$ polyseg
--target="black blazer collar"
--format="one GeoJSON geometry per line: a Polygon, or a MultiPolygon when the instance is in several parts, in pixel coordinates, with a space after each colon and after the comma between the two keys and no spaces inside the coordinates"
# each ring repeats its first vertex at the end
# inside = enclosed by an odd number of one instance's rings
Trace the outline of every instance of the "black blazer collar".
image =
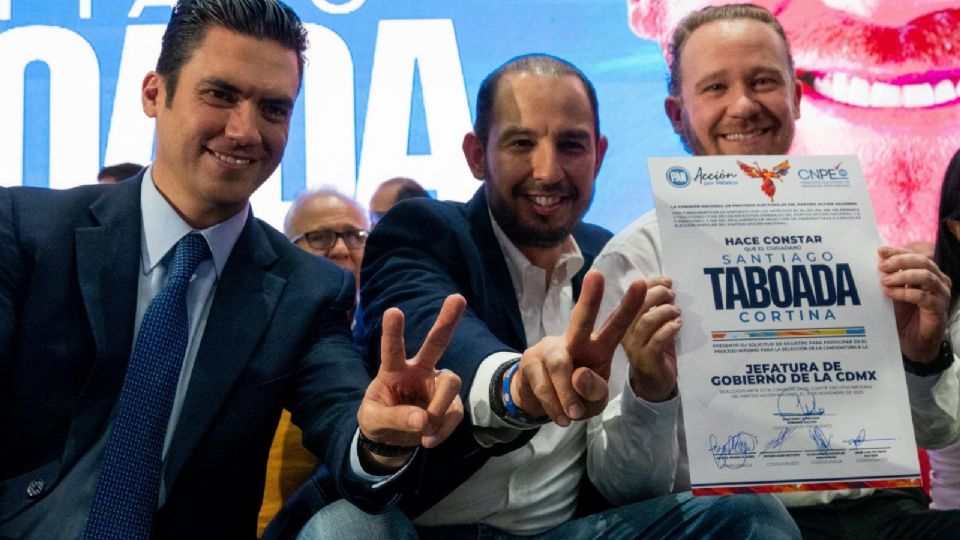
{"type": "Polygon", "coordinates": [[[512,334],[506,342],[521,351],[527,347],[524,327],[520,313],[515,290],[506,263],[505,256],[494,233],[486,199],[484,184],[467,204],[465,209],[473,240],[479,251],[485,270],[497,297],[494,302],[504,320],[508,321],[512,334]]]}

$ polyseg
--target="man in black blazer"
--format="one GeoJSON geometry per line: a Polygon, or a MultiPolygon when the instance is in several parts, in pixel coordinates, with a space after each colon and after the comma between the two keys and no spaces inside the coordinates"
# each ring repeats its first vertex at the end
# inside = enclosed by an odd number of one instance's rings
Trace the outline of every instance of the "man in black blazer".
{"type": "MultiPolygon", "coordinates": [[[[374,360],[381,333],[380,317],[389,306],[400,306],[406,315],[405,342],[413,347],[426,336],[432,314],[448,294],[459,293],[467,297],[468,308],[439,364],[460,375],[467,418],[445,444],[426,452],[425,473],[412,493],[399,506],[413,521],[396,534],[418,534],[423,538],[475,538],[502,534],[551,538],[666,537],[687,533],[692,537],[797,537],[784,508],[771,498],[660,498],[577,519],[577,505],[597,507],[595,496],[582,496],[587,438],[583,420],[600,413],[606,404],[611,356],[626,330],[645,307],[646,282],[638,279],[626,292],[618,309],[595,334],[593,329],[603,290],[603,276],[586,270],[610,236],[609,231],[582,222],[607,145],[600,133],[595,89],[580,70],[563,60],[545,55],[527,55],[508,61],[484,80],[479,91],[474,129],[463,140],[463,150],[473,175],[484,184],[468,204],[419,199],[399,203],[378,224],[368,241],[362,271],[361,305],[363,316],[356,329],[374,360]]],[[[319,515],[350,514],[347,503],[335,503],[319,515]]],[[[306,538],[325,538],[308,528],[306,538]]],[[[388,517],[396,527],[398,511],[388,517]]]]}
{"type": "MultiPolygon", "coordinates": [[[[350,338],[348,316],[355,295],[353,277],[323,259],[306,254],[250,212],[249,197],[278,166],[285,146],[291,110],[301,83],[306,32],[295,13],[277,0],[181,0],[173,10],[156,70],[145,76],[142,91],[143,110],[157,121],[156,159],[149,168],[116,186],[88,186],[66,191],[0,187],[0,538],[103,538],[87,517],[104,508],[99,498],[114,435],[120,431],[118,396],[151,394],[153,384],[134,389],[128,386],[137,351],[160,347],[140,347],[139,329],[174,273],[174,246],[190,233],[200,234],[209,254],[196,266],[185,292],[188,336],[165,413],[159,414],[163,444],[151,466],[159,468],[141,533],[115,526],[135,501],[121,501],[104,511],[119,516],[103,526],[129,538],[254,538],[269,446],[282,408],[286,406],[305,433],[305,444],[325,462],[343,495],[366,510],[380,510],[397,499],[410,475],[397,473],[421,445],[434,446],[445,438],[462,417],[457,377],[432,369],[464,305],[461,297],[447,301],[424,351],[410,362],[402,356],[402,316],[395,310],[385,314],[384,362],[372,383],[350,338]]],[[[145,470],[120,470],[124,477],[139,480],[145,470]]]]}

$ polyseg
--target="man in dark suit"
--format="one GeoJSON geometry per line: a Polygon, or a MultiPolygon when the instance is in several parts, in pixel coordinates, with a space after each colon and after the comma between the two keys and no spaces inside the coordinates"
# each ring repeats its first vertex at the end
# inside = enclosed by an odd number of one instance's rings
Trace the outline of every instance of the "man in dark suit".
{"type": "MultiPolygon", "coordinates": [[[[431,314],[449,293],[464,294],[469,306],[439,364],[461,375],[467,418],[445,444],[426,452],[426,471],[412,496],[400,502],[400,508],[414,521],[398,532],[427,538],[528,537],[546,538],[675,537],[689,532],[690,537],[796,537],[796,530],[782,506],[771,498],[721,499],[664,497],[576,519],[577,504],[597,506],[589,497],[579,501],[587,442],[585,421],[605,407],[611,357],[622,336],[644,305],[647,284],[640,279],[629,287],[616,311],[596,334],[592,331],[604,287],[601,274],[585,272],[611,233],[582,222],[608,142],[600,133],[595,90],[582,72],[568,62],[547,55],[528,55],[507,62],[484,80],[479,91],[474,131],[464,137],[463,150],[471,171],[484,185],[468,204],[417,199],[397,204],[376,227],[369,240],[361,273],[363,317],[357,328],[373,355],[384,327],[378,323],[387,306],[399,305],[407,316],[406,343],[415,345],[426,335],[431,314]]],[[[329,506],[318,517],[350,512],[343,502],[329,506]]],[[[300,538],[326,538],[308,528],[300,538]]]]}
{"type": "Polygon", "coordinates": [[[347,313],[354,301],[353,277],[324,260],[305,253],[250,213],[249,197],[278,166],[285,146],[291,110],[301,82],[306,32],[295,13],[277,0],[181,0],[173,10],[156,71],[147,74],[142,89],[143,110],[157,121],[156,160],[143,173],[116,186],[88,186],[62,192],[27,188],[0,189],[0,538],[253,538],[262,493],[266,456],[282,407],[288,407],[305,434],[305,442],[328,466],[342,494],[365,509],[377,510],[394,501],[406,483],[402,468],[420,445],[434,446],[446,437],[462,416],[457,377],[433,369],[464,304],[461,297],[448,300],[422,352],[410,362],[402,355],[402,315],[396,310],[386,313],[383,364],[372,383],[351,341],[347,313]]]}

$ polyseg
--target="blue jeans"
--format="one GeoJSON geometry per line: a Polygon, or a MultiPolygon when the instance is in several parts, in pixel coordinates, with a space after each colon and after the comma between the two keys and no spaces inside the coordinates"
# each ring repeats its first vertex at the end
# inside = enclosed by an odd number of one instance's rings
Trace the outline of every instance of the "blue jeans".
{"type": "Polygon", "coordinates": [[[394,509],[380,516],[366,514],[343,500],[325,508],[310,520],[299,536],[299,540],[353,539],[374,540],[384,539],[461,540],[512,540],[631,539],[645,538],[656,539],[678,538],[701,539],[800,539],[800,533],[787,511],[774,497],[759,495],[744,495],[717,497],[694,497],[689,493],[680,493],[639,502],[569,521],[536,536],[518,536],[483,524],[457,525],[434,527],[416,527],[400,512],[394,509]]]}
{"type": "Polygon", "coordinates": [[[342,498],[326,506],[316,513],[304,526],[297,537],[298,540],[417,540],[418,536],[411,521],[401,512],[393,508],[383,514],[368,514],[342,498]]]}

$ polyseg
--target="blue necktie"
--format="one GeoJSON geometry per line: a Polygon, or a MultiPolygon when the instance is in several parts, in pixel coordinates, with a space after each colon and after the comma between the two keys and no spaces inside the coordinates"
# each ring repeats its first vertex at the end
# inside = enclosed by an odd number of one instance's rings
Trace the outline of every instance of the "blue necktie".
{"type": "Polygon", "coordinates": [[[187,345],[189,329],[186,296],[189,282],[199,263],[211,255],[206,241],[200,234],[190,233],[178,242],[166,285],[152,301],[145,312],[129,362],[113,422],[113,427],[101,466],[99,478],[84,533],[84,539],[149,539],[160,488],[162,450],[173,401],[187,345]]]}

